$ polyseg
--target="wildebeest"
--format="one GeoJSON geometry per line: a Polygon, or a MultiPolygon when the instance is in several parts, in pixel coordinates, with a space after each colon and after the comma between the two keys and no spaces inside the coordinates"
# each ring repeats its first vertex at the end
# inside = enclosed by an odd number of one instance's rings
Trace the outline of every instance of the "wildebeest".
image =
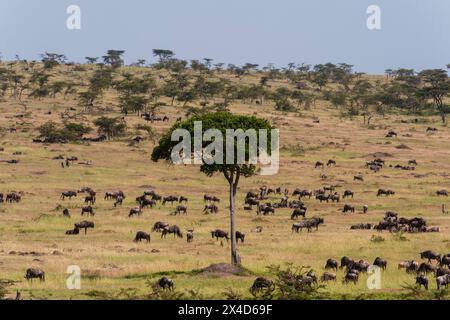
{"type": "Polygon", "coordinates": [[[321,204],[324,201],[329,202],[330,198],[330,195],[321,194],[317,194],[319,195],[316,195],[316,199],[320,201],[321,204]]]}
{"type": "Polygon", "coordinates": [[[83,229],[85,230],[85,234],[87,234],[87,229],[90,228],[94,228],[95,226],[94,222],[86,221],[81,221],[83,222],[77,223],[74,226],[79,229],[83,229]]]}
{"type": "Polygon", "coordinates": [[[387,189],[388,190],[383,189],[379,189],[377,193],[377,195],[378,197],[382,195],[388,196],[393,195],[395,195],[395,192],[393,190],[387,189]]]}
{"type": "Polygon", "coordinates": [[[114,207],[117,207],[118,205],[122,206],[124,198],[122,196],[118,196],[116,199],[115,204],[114,202],[114,207]]]}
{"type": "Polygon", "coordinates": [[[325,269],[332,269],[337,270],[339,265],[338,261],[334,259],[328,259],[326,262],[325,269]]]}
{"type": "Polygon", "coordinates": [[[179,201],[179,203],[183,203],[183,202],[187,203],[188,202],[188,198],[183,196],[180,196],[179,201]]]}
{"type": "Polygon", "coordinates": [[[204,195],[204,202],[208,202],[219,203],[220,201],[220,199],[214,196],[206,195],[204,195]]]}
{"type": "Polygon", "coordinates": [[[447,288],[450,283],[450,276],[449,274],[445,274],[447,275],[444,275],[436,277],[437,290],[438,289],[439,291],[441,287],[443,287],[447,288]]]}
{"type": "Polygon", "coordinates": [[[152,206],[156,206],[156,201],[154,200],[150,200],[145,198],[140,201],[140,207],[145,208],[149,207],[152,208],[154,207],[152,206]]]}
{"type": "Polygon", "coordinates": [[[96,197],[94,196],[90,196],[90,195],[86,197],[85,198],[84,202],[87,204],[94,205],[96,201],[96,197]]]}
{"type": "Polygon", "coordinates": [[[369,207],[368,205],[364,205],[363,208],[363,213],[366,214],[368,213],[369,207]]]}
{"type": "Polygon", "coordinates": [[[364,179],[362,175],[357,175],[355,176],[354,177],[354,181],[362,181],[363,183],[364,179]]]}
{"type": "Polygon", "coordinates": [[[350,190],[345,190],[343,196],[343,198],[351,197],[354,198],[354,192],[350,190]]]}
{"type": "Polygon", "coordinates": [[[299,217],[301,216],[305,218],[306,216],[306,211],[308,211],[304,208],[298,208],[294,209],[294,210],[291,215],[291,219],[294,220],[294,219],[299,217]]]}
{"type": "Polygon", "coordinates": [[[319,161],[315,163],[315,166],[316,170],[318,168],[324,168],[324,163],[319,161]]]}
{"type": "Polygon", "coordinates": [[[421,286],[424,286],[425,289],[428,290],[428,285],[429,281],[428,280],[425,276],[425,275],[422,274],[416,277],[416,284],[418,284],[420,289],[421,286]]]}
{"type": "Polygon", "coordinates": [[[176,225],[172,225],[174,226],[165,227],[162,232],[161,238],[165,238],[167,234],[172,234],[175,236],[173,237],[183,238],[183,234],[182,236],[181,229],[176,225]]]}
{"type": "Polygon", "coordinates": [[[437,196],[444,196],[448,197],[448,191],[443,189],[444,190],[440,190],[436,191],[437,196]]]}
{"type": "Polygon", "coordinates": [[[84,206],[81,211],[81,215],[84,216],[84,214],[92,215],[93,216],[95,215],[94,210],[92,206],[84,206]]]}
{"type": "Polygon", "coordinates": [[[264,215],[268,215],[270,212],[273,216],[275,214],[275,210],[271,204],[261,204],[263,205],[259,205],[257,209],[257,213],[258,215],[262,213],[264,215]]]}
{"type": "Polygon", "coordinates": [[[331,158],[327,163],[328,168],[329,167],[334,166],[337,164],[335,160],[331,160],[331,158]]]}
{"type": "Polygon", "coordinates": [[[349,211],[353,213],[355,212],[355,207],[351,205],[346,204],[343,209],[342,212],[345,213],[349,212],[349,211]]]}
{"type": "Polygon", "coordinates": [[[344,256],[341,258],[341,262],[340,267],[341,269],[345,267],[349,267],[348,266],[353,264],[354,262],[354,260],[346,256],[344,256]]]}
{"type": "Polygon", "coordinates": [[[293,233],[294,231],[298,233],[304,229],[302,228],[306,228],[308,232],[312,232],[313,227],[314,229],[315,227],[317,232],[318,230],[319,225],[324,223],[324,222],[323,218],[321,218],[315,217],[310,219],[299,221],[301,222],[295,223],[293,224],[291,229],[293,233]]]}
{"type": "Polygon", "coordinates": [[[178,205],[180,206],[177,206],[175,211],[175,215],[179,214],[182,215],[180,214],[185,214],[186,216],[187,212],[187,207],[182,205],[178,205]]]}
{"type": "Polygon", "coordinates": [[[259,277],[257,278],[256,278],[250,290],[253,295],[255,295],[260,292],[263,291],[271,292],[272,291],[275,289],[275,285],[273,281],[269,279],[267,279],[263,277],[259,277]]]}
{"type": "Polygon", "coordinates": [[[209,204],[211,205],[205,205],[203,212],[206,213],[218,213],[218,209],[219,210],[217,206],[213,204],[209,204]]]}
{"type": "Polygon", "coordinates": [[[142,242],[144,240],[150,243],[151,239],[151,238],[150,234],[147,233],[142,231],[138,231],[136,235],[134,241],[135,242],[142,242]]]}
{"type": "Polygon", "coordinates": [[[384,270],[387,268],[387,261],[379,257],[378,257],[374,260],[373,265],[376,266],[377,266],[384,270]]]}
{"type": "Polygon", "coordinates": [[[366,224],[362,223],[360,224],[356,224],[351,226],[350,229],[353,230],[368,230],[372,229],[372,224],[368,223],[366,224]]]}
{"type": "Polygon", "coordinates": [[[63,210],[63,216],[67,218],[70,218],[71,217],[70,214],[69,210],[66,208],[63,210]]]}
{"type": "Polygon", "coordinates": [[[76,197],[77,197],[77,192],[75,191],[65,191],[67,192],[62,192],[61,195],[61,199],[64,200],[65,200],[65,198],[73,199],[71,198],[76,197]]]}
{"type": "Polygon", "coordinates": [[[436,128],[432,127],[428,127],[426,131],[427,133],[430,132],[436,132],[439,130],[436,128]]]}
{"type": "Polygon", "coordinates": [[[158,281],[156,285],[160,288],[164,290],[168,289],[169,290],[173,290],[174,288],[174,281],[169,278],[164,276],[158,281]]]}
{"type": "Polygon", "coordinates": [[[165,222],[164,222],[159,221],[155,223],[153,229],[154,232],[163,232],[161,231],[170,226],[169,225],[169,224],[165,222]]]}
{"type": "Polygon", "coordinates": [[[441,258],[441,255],[435,251],[427,250],[420,253],[421,260],[422,259],[428,259],[428,262],[431,262],[431,260],[435,260],[438,262],[440,262],[441,258]]]}
{"type": "Polygon", "coordinates": [[[187,230],[187,235],[186,233],[187,238],[187,242],[189,243],[193,241],[194,239],[194,230],[187,230]]]}
{"type": "Polygon", "coordinates": [[[435,272],[437,268],[430,263],[421,263],[418,268],[417,271],[417,272],[426,273],[430,273],[435,272]]]}
{"type": "Polygon", "coordinates": [[[340,200],[340,197],[338,193],[333,193],[335,194],[331,194],[330,197],[329,197],[332,202],[338,202],[339,204],[340,200]]]}
{"type": "Polygon", "coordinates": [[[45,273],[43,270],[35,268],[30,268],[26,270],[25,279],[29,280],[27,281],[32,281],[32,280],[37,278],[38,279],[42,282],[45,282],[45,273]]]}
{"type": "Polygon", "coordinates": [[[132,217],[132,216],[136,215],[140,216],[142,213],[142,207],[137,207],[130,209],[130,211],[128,217],[132,217]]]}
{"type": "Polygon", "coordinates": [[[241,243],[244,243],[245,238],[245,234],[239,231],[236,231],[235,234],[237,243],[240,239],[241,243]]]}
{"type": "Polygon", "coordinates": [[[166,196],[168,197],[163,197],[162,205],[164,205],[169,202],[170,202],[172,206],[174,202],[178,202],[179,200],[179,198],[175,196],[166,196]]]}
{"type": "Polygon", "coordinates": [[[106,192],[105,195],[104,199],[106,200],[109,199],[118,199],[116,198],[121,197],[125,199],[125,194],[121,191],[114,191],[110,192],[106,192]]]}
{"type": "Polygon", "coordinates": [[[354,272],[352,269],[350,272],[346,273],[343,282],[344,284],[348,284],[349,282],[353,282],[355,285],[358,282],[359,278],[359,274],[354,272]]]}
{"type": "Polygon", "coordinates": [[[72,230],[70,230],[66,231],[66,235],[78,235],[79,233],[79,228],[76,227],[72,230]]]}
{"type": "Polygon", "coordinates": [[[443,256],[440,261],[440,266],[445,266],[450,267],[450,256],[443,256]]]}
{"type": "Polygon", "coordinates": [[[409,160],[408,163],[408,165],[413,165],[418,166],[418,164],[416,160],[409,160]]]}
{"type": "Polygon", "coordinates": [[[229,233],[219,229],[215,229],[217,230],[211,231],[212,238],[216,238],[216,240],[219,240],[219,238],[225,238],[227,241],[228,243],[229,237],[229,233]]]}
{"type": "Polygon", "coordinates": [[[324,272],[321,277],[320,279],[322,282],[335,281],[336,281],[336,275],[335,273],[325,272],[324,272]]]}

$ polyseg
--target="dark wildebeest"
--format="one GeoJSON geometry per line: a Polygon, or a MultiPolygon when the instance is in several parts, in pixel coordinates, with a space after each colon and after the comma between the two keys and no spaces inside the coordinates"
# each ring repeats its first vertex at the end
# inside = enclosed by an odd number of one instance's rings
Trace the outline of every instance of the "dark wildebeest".
{"type": "Polygon", "coordinates": [[[170,226],[169,225],[169,224],[165,222],[164,222],[159,221],[155,223],[153,229],[154,232],[163,232],[161,231],[170,226]]]}
{"type": "Polygon", "coordinates": [[[439,190],[437,191],[436,192],[437,196],[444,196],[448,197],[448,191],[446,190],[439,190]]]}
{"type": "Polygon", "coordinates": [[[84,202],[87,204],[94,205],[96,201],[96,197],[94,196],[86,196],[84,202]]]}
{"type": "Polygon", "coordinates": [[[93,216],[95,215],[94,210],[92,206],[86,206],[82,207],[81,215],[84,216],[84,214],[92,215],[93,216]]]}
{"type": "Polygon", "coordinates": [[[324,201],[329,202],[330,198],[330,195],[321,194],[317,194],[319,195],[316,195],[316,199],[320,201],[321,204],[324,201]]]}
{"type": "Polygon", "coordinates": [[[62,192],[61,195],[61,199],[64,200],[66,199],[64,198],[67,198],[72,199],[73,197],[77,197],[77,192],[73,191],[65,191],[67,192],[62,192]]]}
{"type": "Polygon", "coordinates": [[[408,165],[413,165],[418,166],[418,164],[416,160],[409,160],[408,163],[408,165]]]}
{"type": "Polygon", "coordinates": [[[350,270],[350,272],[346,273],[343,282],[345,284],[349,284],[347,283],[352,282],[355,284],[355,286],[359,279],[359,274],[355,272],[353,271],[355,270],[350,270]]]}
{"type": "Polygon", "coordinates": [[[188,203],[188,198],[183,196],[182,195],[179,199],[179,203],[181,204],[183,202],[188,203]]]}
{"type": "Polygon", "coordinates": [[[216,230],[212,231],[211,232],[212,238],[216,238],[216,240],[219,240],[219,238],[225,238],[227,241],[228,243],[229,237],[229,233],[219,229],[216,230]]]}
{"type": "Polygon", "coordinates": [[[166,196],[168,197],[163,197],[163,200],[162,205],[164,205],[168,202],[170,202],[172,206],[174,202],[178,202],[179,200],[179,198],[175,196],[166,196]]]}
{"type": "Polygon", "coordinates": [[[148,207],[153,208],[153,206],[156,206],[156,201],[154,200],[149,200],[145,198],[141,200],[140,205],[142,208],[146,208],[148,207]]]}
{"type": "Polygon", "coordinates": [[[425,289],[428,290],[428,285],[429,281],[428,280],[425,276],[425,275],[422,274],[416,277],[416,284],[418,284],[420,289],[421,286],[424,286],[425,289]]]}
{"type": "Polygon", "coordinates": [[[301,208],[296,208],[291,215],[291,219],[293,220],[301,216],[305,218],[306,216],[306,211],[308,210],[301,208]]]}
{"type": "Polygon", "coordinates": [[[436,128],[432,127],[428,127],[426,131],[427,133],[430,132],[436,132],[439,130],[436,128]]]}
{"type": "Polygon", "coordinates": [[[151,240],[150,234],[147,233],[142,231],[138,231],[136,235],[134,241],[135,242],[143,242],[141,241],[146,240],[149,244],[151,240]]]}
{"type": "Polygon", "coordinates": [[[117,207],[118,205],[122,206],[124,198],[122,196],[118,196],[116,199],[115,204],[114,202],[114,207],[117,207]]]}
{"type": "Polygon", "coordinates": [[[255,295],[260,292],[262,291],[266,291],[270,292],[274,290],[275,289],[275,285],[273,281],[269,279],[267,279],[263,277],[260,277],[256,278],[250,290],[253,295],[255,295]]]}
{"type": "Polygon", "coordinates": [[[194,238],[194,230],[187,230],[187,241],[188,243],[193,242],[194,238]]]}
{"type": "Polygon", "coordinates": [[[175,215],[179,214],[182,215],[180,214],[185,214],[186,216],[187,212],[187,207],[182,205],[178,205],[180,206],[177,206],[175,211],[175,215]]]}
{"type": "Polygon", "coordinates": [[[174,238],[176,237],[183,238],[183,236],[179,227],[175,225],[171,226],[170,226],[163,229],[162,233],[161,238],[165,238],[167,234],[174,234],[174,238]]]}
{"type": "Polygon", "coordinates": [[[95,226],[94,222],[87,221],[83,221],[79,223],[76,223],[74,226],[74,227],[79,229],[83,229],[85,230],[85,234],[87,234],[87,229],[90,228],[94,228],[95,226]]]}
{"type": "Polygon", "coordinates": [[[362,175],[357,175],[355,176],[354,177],[354,181],[362,181],[363,183],[364,179],[362,175]]]}
{"type": "Polygon", "coordinates": [[[332,269],[337,270],[339,265],[338,261],[334,259],[328,259],[325,266],[325,269],[332,269]]]}
{"type": "Polygon", "coordinates": [[[344,199],[348,197],[352,197],[353,199],[354,195],[354,192],[350,190],[345,190],[343,196],[344,199]]]}
{"type": "Polygon", "coordinates": [[[346,204],[343,209],[342,212],[345,213],[349,212],[349,211],[353,213],[355,212],[355,207],[350,205],[346,204]]]}
{"type": "Polygon", "coordinates": [[[341,269],[345,267],[348,267],[349,265],[353,265],[354,261],[354,260],[346,256],[345,256],[341,258],[341,262],[340,267],[341,269]]]}
{"type": "Polygon", "coordinates": [[[379,189],[377,193],[377,195],[378,197],[382,195],[388,196],[393,195],[396,193],[392,190],[388,189],[387,190],[383,189],[379,189]]]}
{"type": "Polygon", "coordinates": [[[331,195],[330,196],[330,200],[333,202],[338,202],[338,203],[340,202],[340,198],[339,194],[335,193],[331,195]]]}
{"type": "Polygon", "coordinates": [[[439,291],[441,287],[443,287],[447,288],[450,283],[450,276],[449,274],[445,274],[447,275],[444,275],[436,277],[437,290],[438,289],[439,291]]]}
{"type": "Polygon", "coordinates": [[[317,162],[316,162],[315,166],[316,170],[318,168],[324,168],[324,163],[323,163],[319,161],[317,162]]]}
{"type": "Polygon", "coordinates": [[[325,272],[324,272],[320,279],[322,282],[335,281],[336,281],[336,275],[335,273],[325,272]]]}
{"type": "Polygon", "coordinates": [[[132,216],[136,215],[140,216],[142,213],[142,207],[135,207],[130,210],[129,215],[128,217],[132,217],[132,216]]]}
{"type": "Polygon", "coordinates": [[[429,261],[431,264],[431,260],[435,260],[438,262],[442,261],[441,260],[441,256],[439,253],[429,250],[422,252],[420,254],[421,259],[428,259],[428,263],[429,261]]]}
{"type": "Polygon", "coordinates": [[[377,257],[374,261],[373,265],[377,266],[384,270],[386,270],[387,266],[387,261],[379,257],[377,257]]]}
{"type": "Polygon", "coordinates": [[[205,205],[205,207],[203,211],[205,213],[218,213],[218,209],[219,210],[217,206],[213,204],[209,204],[211,205],[205,205]]]}
{"type": "Polygon", "coordinates": [[[71,217],[70,214],[69,210],[66,208],[63,210],[63,216],[67,218],[70,218],[71,217]]]}
{"type": "Polygon", "coordinates": [[[157,287],[158,287],[164,290],[168,289],[169,290],[173,290],[174,288],[174,282],[170,278],[163,276],[157,283],[157,287]]]}
{"type": "Polygon", "coordinates": [[[245,238],[245,234],[239,231],[235,231],[237,232],[235,234],[237,243],[240,239],[242,244],[243,243],[244,243],[245,238]]]}
{"type": "Polygon", "coordinates": [[[441,266],[445,266],[450,267],[450,256],[444,256],[441,258],[440,265],[441,266]]]}
{"type": "Polygon", "coordinates": [[[26,270],[25,280],[26,279],[29,281],[31,281],[36,278],[40,280],[41,282],[45,282],[45,273],[43,270],[35,268],[30,268],[26,270]]]}
{"type": "Polygon", "coordinates": [[[331,158],[327,163],[328,168],[329,167],[334,166],[337,164],[335,160],[331,160],[331,158]]]}
{"type": "Polygon", "coordinates": [[[431,273],[436,271],[438,269],[435,266],[430,263],[421,263],[418,268],[417,271],[417,272],[426,273],[431,273]]]}
{"type": "Polygon", "coordinates": [[[368,213],[369,207],[368,205],[364,205],[363,208],[363,213],[366,214],[368,213]]]}
{"type": "Polygon", "coordinates": [[[263,215],[267,215],[271,213],[273,215],[275,214],[275,210],[272,206],[271,204],[262,204],[264,205],[259,205],[257,209],[257,213],[258,215],[262,213],[263,215]]]}

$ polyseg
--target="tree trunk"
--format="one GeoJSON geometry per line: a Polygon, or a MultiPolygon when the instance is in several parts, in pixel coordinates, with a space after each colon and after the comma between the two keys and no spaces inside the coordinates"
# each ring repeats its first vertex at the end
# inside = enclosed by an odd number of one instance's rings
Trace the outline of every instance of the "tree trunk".
{"type": "Polygon", "coordinates": [[[234,265],[238,265],[237,248],[236,240],[235,219],[235,200],[236,188],[233,182],[230,185],[230,222],[231,244],[231,263],[234,265]]]}

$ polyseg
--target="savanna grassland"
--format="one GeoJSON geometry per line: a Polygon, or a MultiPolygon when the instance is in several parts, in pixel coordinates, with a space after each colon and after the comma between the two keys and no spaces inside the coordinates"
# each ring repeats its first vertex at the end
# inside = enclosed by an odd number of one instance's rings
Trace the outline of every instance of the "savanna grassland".
{"type": "MultiPolygon", "coordinates": [[[[262,105],[234,99],[228,107],[231,112],[267,118],[280,130],[281,149],[279,174],[272,176],[256,176],[240,180],[237,202],[237,229],[247,234],[245,243],[237,245],[242,262],[248,272],[241,275],[197,272],[211,264],[229,262],[229,245],[211,238],[210,230],[229,228],[228,200],[228,186],[223,176],[207,177],[194,166],[176,166],[161,162],[152,162],[150,156],[157,139],[173,125],[178,117],[185,117],[187,106],[163,96],[156,113],[170,117],[169,122],[146,123],[143,118],[131,113],[125,116],[127,128],[126,135],[102,142],[79,142],[48,144],[32,143],[39,134],[38,128],[48,121],[62,123],[61,114],[68,110],[72,122],[81,122],[94,128],[93,121],[101,116],[122,117],[114,89],[107,89],[94,108],[87,110],[80,105],[76,94],[37,98],[23,97],[20,102],[7,94],[0,99],[0,160],[19,159],[18,164],[0,163],[0,192],[24,192],[19,204],[0,204],[0,278],[17,281],[8,291],[20,290],[24,299],[73,299],[124,298],[143,295],[151,291],[146,281],[156,282],[164,273],[173,279],[178,292],[194,290],[205,298],[225,298],[224,292],[231,288],[245,298],[251,298],[249,288],[257,276],[273,277],[267,266],[293,264],[297,266],[309,266],[320,275],[328,258],[340,259],[344,255],[372,262],[378,256],[388,260],[388,269],[382,273],[382,290],[368,290],[364,274],[357,285],[342,283],[343,271],[338,271],[338,281],[328,283],[321,291],[335,298],[385,298],[392,299],[432,297],[436,287],[431,276],[430,292],[408,295],[412,291],[403,287],[415,284],[414,276],[396,268],[402,260],[420,260],[419,252],[427,250],[450,254],[450,216],[442,213],[442,204],[450,205],[448,198],[435,196],[438,189],[450,189],[450,129],[441,124],[439,116],[410,114],[398,110],[374,115],[369,126],[364,123],[361,115],[347,116],[329,102],[319,99],[307,107],[287,112],[274,109],[273,101],[263,101],[262,105]],[[290,209],[277,209],[275,216],[257,216],[255,211],[243,211],[245,193],[258,190],[263,185],[274,187],[317,189],[327,185],[338,185],[337,192],[352,189],[356,197],[337,203],[320,203],[313,198],[304,200],[308,208],[307,217],[322,216],[326,222],[316,232],[291,233],[290,209]],[[371,230],[350,230],[350,226],[357,223],[378,223],[388,210],[398,212],[403,218],[424,217],[429,225],[439,227],[440,233],[407,233],[399,235],[371,230]],[[189,197],[188,215],[174,216],[171,204],[145,210],[141,217],[128,218],[129,209],[136,206],[135,198],[148,189],[153,189],[159,194],[189,197]],[[84,196],[62,201],[59,194],[68,190],[77,190],[88,185],[98,193],[95,217],[89,218],[97,225],[86,235],[70,236],[64,235],[75,223],[87,219],[80,216],[84,196]],[[184,233],[189,229],[195,229],[195,240],[189,244],[184,239],[161,239],[160,234],[152,232],[151,244],[132,242],[137,231],[149,232],[157,220],[179,225],[184,233]],[[81,290],[68,290],[66,286],[66,268],[77,264],[82,270],[81,290]],[[206,193],[221,197],[218,214],[203,215],[203,197],[206,193]],[[46,283],[24,280],[25,270],[30,267],[40,268],[46,272],[46,283]],[[106,191],[122,190],[127,197],[121,207],[113,208],[113,201],[102,199],[106,191]],[[364,164],[375,157],[383,158],[387,164],[379,173],[372,173],[364,164]],[[419,163],[415,171],[407,171],[390,168],[390,164],[407,165],[413,158],[419,163]],[[58,155],[79,157],[69,168],[61,168],[61,160],[54,160],[58,155]],[[397,193],[391,197],[376,197],[378,188],[391,188],[397,193]],[[337,166],[316,170],[313,164],[335,159],[337,166]],[[356,213],[342,214],[343,203],[356,205],[356,213]],[[150,138],[147,132],[137,129],[137,124],[150,125],[154,130],[150,138]],[[137,134],[147,138],[142,143],[131,143],[137,134]],[[68,208],[73,216],[69,219],[62,216],[62,208],[68,208]],[[396,130],[398,137],[385,138],[388,130],[396,130]],[[439,128],[434,134],[425,132],[429,126],[439,128]],[[354,181],[353,176],[364,175],[365,182],[354,181]],[[257,226],[263,226],[263,233],[250,232],[257,226]],[[369,205],[369,213],[362,214],[362,205],[369,205]],[[90,166],[78,163],[91,160],[90,166]],[[373,235],[383,238],[373,242],[373,235]]],[[[94,66],[82,66],[84,71],[74,71],[74,66],[60,65],[49,71],[52,80],[70,79],[76,82],[78,91],[84,91],[94,66]]],[[[224,72],[222,77],[237,83],[258,83],[261,77],[257,71],[238,77],[224,72]]],[[[161,83],[164,71],[148,68],[126,67],[125,72],[139,74],[150,73],[161,83]]],[[[291,85],[284,79],[270,80],[271,89],[291,85]]],[[[384,76],[362,76],[372,83],[386,81],[384,76]]],[[[280,196],[270,196],[271,201],[279,201],[280,196]]],[[[199,105],[195,101],[186,105],[199,105]]]]}

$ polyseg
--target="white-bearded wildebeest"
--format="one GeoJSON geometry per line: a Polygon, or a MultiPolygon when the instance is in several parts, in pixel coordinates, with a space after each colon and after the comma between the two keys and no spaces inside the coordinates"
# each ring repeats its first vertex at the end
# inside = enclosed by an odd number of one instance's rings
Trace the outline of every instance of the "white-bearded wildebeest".
{"type": "Polygon", "coordinates": [[[425,289],[428,290],[428,286],[429,282],[427,278],[426,279],[425,275],[422,274],[416,277],[416,284],[418,284],[420,289],[421,286],[424,286],[425,289]]]}
{"type": "Polygon", "coordinates": [[[350,190],[345,190],[343,195],[343,199],[347,198],[348,197],[352,197],[353,200],[354,196],[354,192],[350,190]]]}
{"type": "Polygon", "coordinates": [[[448,197],[448,191],[446,190],[439,190],[437,191],[436,192],[437,196],[443,196],[448,197]]]}
{"type": "Polygon", "coordinates": [[[307,209],[305,208],[297,208],[292,212],[291,216],[291,220],[293,220],[301,216],[304,218],[306,217],[306,213],[307,209]]]}
{"type": "Polygon", "coordinates": [[[136,235],[134,241],[135,242],[142,242],[144,240],[150,243],[151,239],[150,234],[147,233],[142,231],[138,231],[136,235]]]}
{"type": "Polygon", "coordinates": [[[218,208],[216,205],[212,204],[208,205],[205,205],[205,207],[203,211],[203,212],[207,214],[208,213],[212,213],[210,214],[214,213],[217,214],[219,209],[218,208]]]}
{"type": "Polygon", "coordinates": [[[174,281],[169,278],[164,276],[157,282],[156,286],[164,290],[169,289],[167,290],[171,290],[170,291],[174,289],[174,281]]]}
{"type": "Polygon", "coordinates": [[[194,238],[194,230],[187,230],[187,242],[189,243],[193,242],[194,238]]]}
{"type": "Polygon", "coordinates": [[[84,214],[88,214],[88,216],[92,215],[93,216],[95,215],[94,210],[92,206],[84,206],[81,211],[81,215],[84,216],[84,214]]]}
{"type": "Polygon", "coordinates": [[[420,255],[421,259],[428,259],[428,263],[429,261],[431,264],[431,260],[435,260],[438,262],[442,261],[441,260],[441,255],[435,251],[427,250],[428,251],[421,252],[420,255]]]}
{"type": "Polygon", "coordinates": [[[237,231],[235,232],[236,238],[237,243],[240,239],[242,244],[243,243],[244,243],[245,238],[245,234],[239,231],[237,231]]]}
{"type": "Polygon", "coordinates": [[[256,278],[250,290],[253,295],[255,295],[261,292],[268,293],[269,293],[275,290],[275,285],[273,281],[269,279],[263,277],[259,277],[257,278],[256,278]]]}
{"type": "Polygon", "coordinates": [[[87,229],[92,228],[96,227],[95,226],[94,222],[87,221],[83,221],[79,223],[77,223],[73,226],[77,229],[84,229],[85,231],[85,236],[87,233],[87,229]]]}
{"type": "Polygon", "coordinates": [[[163,197],[162,205],[164,205],[168,202],[170,202],[172,206],[174,202],[178,202],[179,200],[179,198],[175,196],[166,196],[168,197],[163,197]]]}
{"type": "Polygon", "coordinates": [[[142,213],[142,207],[137,207],[130,209],[130,211],[128,217],[130,218],[135,215],[136,215],[140,216],[142,213]]]}
{"type": "Polygon", "coordinates": [[[342,212],[345,213],[349,212],[349,211],[353,213],[355,212],[355,207],[350,205],[346,204],[343,209],[342,212]]]}
{"type": "Polygon", "coordinates": [[[94,205],[96,201],[96,197],[94,196],[86,196],[84,202],[87,204],[94,205]]]}
{"type": "Polygon", "coordinates": [[[379,257],[378,257],[374,260],[373,265],[376,266],[377,266],[384,270],[386,270],[387,266],[387,261],[379,257]]]}
{"type": "Polygon", "coordinates": [[[77,192],[75,191],[65,191],[67,192],[62,192],[61,195],[61,199],[64,200],[65,200],[65,198],[73,199],[71,198],[76,197],[77,197],[77,192]]]}
{"type": "Polygon", "coordinates": [[[181,215],[182,214],[186,215],[187,213],[187,207],[182,205],[178,205],[180,206],[177,206],[174,214],[176,215],[179,214],[181,215]]]}
{"type": "Polygon", "coordinates": [[[444,275],[436,277],[437,290],[438,289],[439,291],[441,287],[443,287],[447,288],[450,283],[450,276],[449,274],[445,274],[447,275],[444,275]]]}
{"type": "Polygon", "coordinates": [[[163,229],[162,233],[161,238],[166,238],[166,235],[168,234],[172,234],[175,236],[173,237],[183,238],[183,234],[182,234],[180,229],[178,226],[174,225],[172,226],[170,226],[163,229]]]}
{"type": "Polygon", "coordinates": [[[153,229],[154,232],[163,232],[161,231],[170,226],[169,225],[169,224],[165,222],[164,222],[159,221],[155,223],[153,229]]]}
{"type": "Polygon", "coordinates": [[[26,270],[25,280],[26,279],[29,281],[31,281],[36,278],[40,280],[41,282],[45,282],[45,273],[43,270],[35,268],[30,268],[26,270]]]}
{"type": "Polygon", "coordinates": [[[333,259],[328,259],[326,262],[325,269],[333,269],[337,271],[338,269],[339,264],[337,260],[333,259]]]}
{"type": "Polygon", "coordinates": [[[377,197],[378,197],[382,195],[388,196],[393,195],[395,195],[395,192],[394,191],[389,189],[385,190],[386,189],[379,189],[377,193],[377,197]]]}
{"type": "Polygon", "coordinates": [[[216,240],[219,240],[219,238],[225,238],[227,241],[228,243],[229,237],[229,233],[219,229],[215,229],[217,230],[211,231],[212,238],[216,238],[216,240]]]}

